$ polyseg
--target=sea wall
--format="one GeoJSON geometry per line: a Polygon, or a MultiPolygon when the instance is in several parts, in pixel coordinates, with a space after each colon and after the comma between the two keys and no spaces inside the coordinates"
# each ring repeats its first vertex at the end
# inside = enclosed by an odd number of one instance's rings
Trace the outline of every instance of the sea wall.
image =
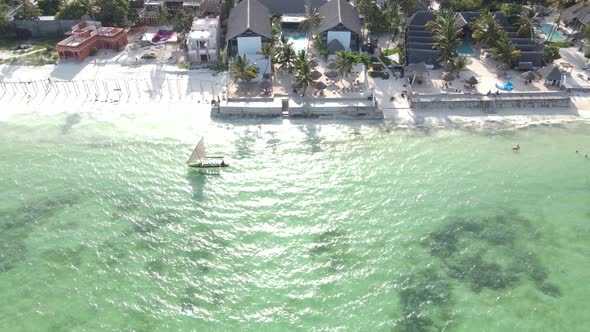
{"type": "Polygon", "coordinates": [[[460,108],[479,109],[486,111],[497,109],[512,108],[543,108],[566,107],[570,106],[570,97],[564,92],[529,92],[527,93],[501,93],[497,95],[494,94],[490,96],[482,94],[425,94],[413,95],[410,100],[412,108],[416,110],[437,109],[443,110],[460,108]]]}
{"type": "Polygon", "coordinates": [[[374,101],[363,98],[303,98],[287,98],[261,99],[254,101],[252,99],[234,100],[223,102],[218,106],[212,106],[211,115],[216,117],[229,116],[252,117],[320,117],[345,118],[383,119],[383,114],[381,110],[375,106],[374,101]]]}

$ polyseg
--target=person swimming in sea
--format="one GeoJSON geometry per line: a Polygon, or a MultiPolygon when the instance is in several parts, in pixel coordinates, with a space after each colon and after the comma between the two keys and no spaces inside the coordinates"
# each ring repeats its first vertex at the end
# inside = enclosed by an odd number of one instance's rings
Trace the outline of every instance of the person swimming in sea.
{"type": "Polygon", "coordinates": [[[520,145],[518,144],[517,143],[516,147],[511,148],[515,151],[519,151],[520,149],[520,145]]]}

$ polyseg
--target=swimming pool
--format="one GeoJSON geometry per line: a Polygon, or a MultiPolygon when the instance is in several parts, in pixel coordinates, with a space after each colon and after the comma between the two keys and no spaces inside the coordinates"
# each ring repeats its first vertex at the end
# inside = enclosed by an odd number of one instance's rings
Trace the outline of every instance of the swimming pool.
{"type": "Polygon", "coordinates": [[[539,27],[547,37],[548,35],[550,41],[563,41],[566,39],[559,31],[553,30],[552,32],[552,24],[546,23],[543,23],[539,24],[539,27]],[[549,37],[550,32],[551,34],[549,37]]]}
{"type": "Polygon", "coordinates": [[[306,32],[302,31],[292,30],[283,30],[284,35],[287,37],[288,41],[292,43],[296,52],[299,52],[299,50],[307,50],[307,39],[306,32]]]}
{"type": "Polygon", "coordinates": [[[459,54],[468,55],[472,55],[475,53],[472,45],[472,41],[468,39],[464,39],[461,45],[458,50],[459,54]]]}

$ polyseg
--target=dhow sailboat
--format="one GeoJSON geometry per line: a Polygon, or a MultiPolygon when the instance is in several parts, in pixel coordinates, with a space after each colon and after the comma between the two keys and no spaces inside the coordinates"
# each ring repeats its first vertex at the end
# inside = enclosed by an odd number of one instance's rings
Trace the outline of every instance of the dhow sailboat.
{"type": "Polygon", "coordinates": [[[207,169],[205,168],[216,168],[227,167],[230,165],[226,163],[225,164],[223,156],[207,156],[205,151],[204,136],[199,142],[192,153],[187,162],[188,167],[207,169]]]}

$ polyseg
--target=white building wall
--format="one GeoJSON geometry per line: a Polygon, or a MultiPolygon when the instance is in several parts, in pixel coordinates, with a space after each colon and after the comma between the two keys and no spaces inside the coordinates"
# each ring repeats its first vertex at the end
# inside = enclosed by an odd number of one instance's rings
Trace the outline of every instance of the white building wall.
{"type": "Polygon", "coordinates": [[[261,50],[262,41],[260,36],[257,36],[253,37],[239,37],[237,38],[238,48],[238,54],[256,54],[260,52],[261,50]]]}

